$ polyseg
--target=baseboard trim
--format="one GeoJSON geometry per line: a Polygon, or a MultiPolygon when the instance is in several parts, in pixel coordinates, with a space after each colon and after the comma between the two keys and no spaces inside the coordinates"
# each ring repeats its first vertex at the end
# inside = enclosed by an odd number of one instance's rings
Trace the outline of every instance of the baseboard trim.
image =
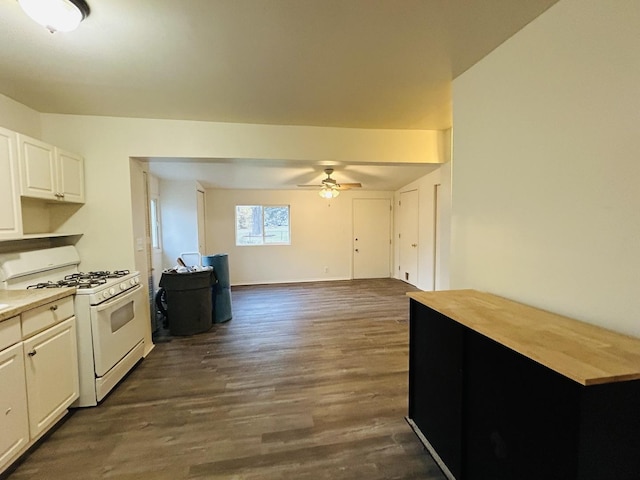
{"type": "Polygon", "coordinates": [[[405,416],[405,419],[412,429],[417,436],[441,469],[445,476],[450,480],[456,480],[455,476],[451,472],[441,458],[436,452],[434,448],[422,433],[416,424],[409,418],[405,416]]]}

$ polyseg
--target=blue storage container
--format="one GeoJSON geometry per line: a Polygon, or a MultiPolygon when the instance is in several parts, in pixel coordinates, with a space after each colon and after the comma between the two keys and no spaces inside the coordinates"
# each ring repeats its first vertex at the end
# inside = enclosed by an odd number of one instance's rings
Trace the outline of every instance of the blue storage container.
{"type": "Polygon", "coordinates": [[[215,298],[213,302],[214,308],[213,323],[221,323],[232,319],[232,304],[230,282],[228,254],[224,253],[202,257],[202,266],[212,266],[217,282],[214,287],[215,298]]]}

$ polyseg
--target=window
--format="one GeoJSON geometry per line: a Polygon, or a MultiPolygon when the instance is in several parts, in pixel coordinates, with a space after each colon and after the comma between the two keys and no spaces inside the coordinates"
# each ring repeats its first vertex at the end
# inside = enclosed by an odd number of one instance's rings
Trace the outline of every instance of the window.
{"type": "Polygon", "coordinates": [[[261,245],[290,245],[289,205],[283,206],[240,205],[236,207],[236,246],[261,245]]]}
{"type": "Polygon", "coordinates": [[[150,228],[151,240],[152,248],[157,249],[161,249],[161,234],[160,236],[161,229],[160,222],[159,203],[157,198],[152,198],[150,202],[150,228]]]}

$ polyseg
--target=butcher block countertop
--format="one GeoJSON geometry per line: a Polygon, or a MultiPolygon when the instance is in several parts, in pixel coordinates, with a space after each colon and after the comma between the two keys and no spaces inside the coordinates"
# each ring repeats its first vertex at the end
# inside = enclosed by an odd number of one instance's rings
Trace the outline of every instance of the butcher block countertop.
{"type": "Polygon", "coordinates": [[[25,311],[56,300],[66,297],[75,293],[76,287],[66,287],[64,288],[56,288],[9,290],[0,289],[0,323],[25,311]]]}
{"type": "Polygon", "coordinates": [[[585,386],[640,379],[640,339],[635,338],[519,303],[494,295],[473,290],[452,290],[432,292],[411,292],[407,294],[410,298],[483,335],[585,386]]]}

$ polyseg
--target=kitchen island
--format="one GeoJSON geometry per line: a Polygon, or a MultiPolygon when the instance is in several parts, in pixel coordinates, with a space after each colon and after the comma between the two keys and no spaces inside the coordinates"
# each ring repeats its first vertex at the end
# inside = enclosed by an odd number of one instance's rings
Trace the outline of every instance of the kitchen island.
{"type": "Polygon", "coordinates": [[[409,422],[449,478],[462,479],[549,479],[568,480],[639,479],[640,473],[640,340],[489,294],[471,290],[410,293],[410,329],[409,422]]]}

